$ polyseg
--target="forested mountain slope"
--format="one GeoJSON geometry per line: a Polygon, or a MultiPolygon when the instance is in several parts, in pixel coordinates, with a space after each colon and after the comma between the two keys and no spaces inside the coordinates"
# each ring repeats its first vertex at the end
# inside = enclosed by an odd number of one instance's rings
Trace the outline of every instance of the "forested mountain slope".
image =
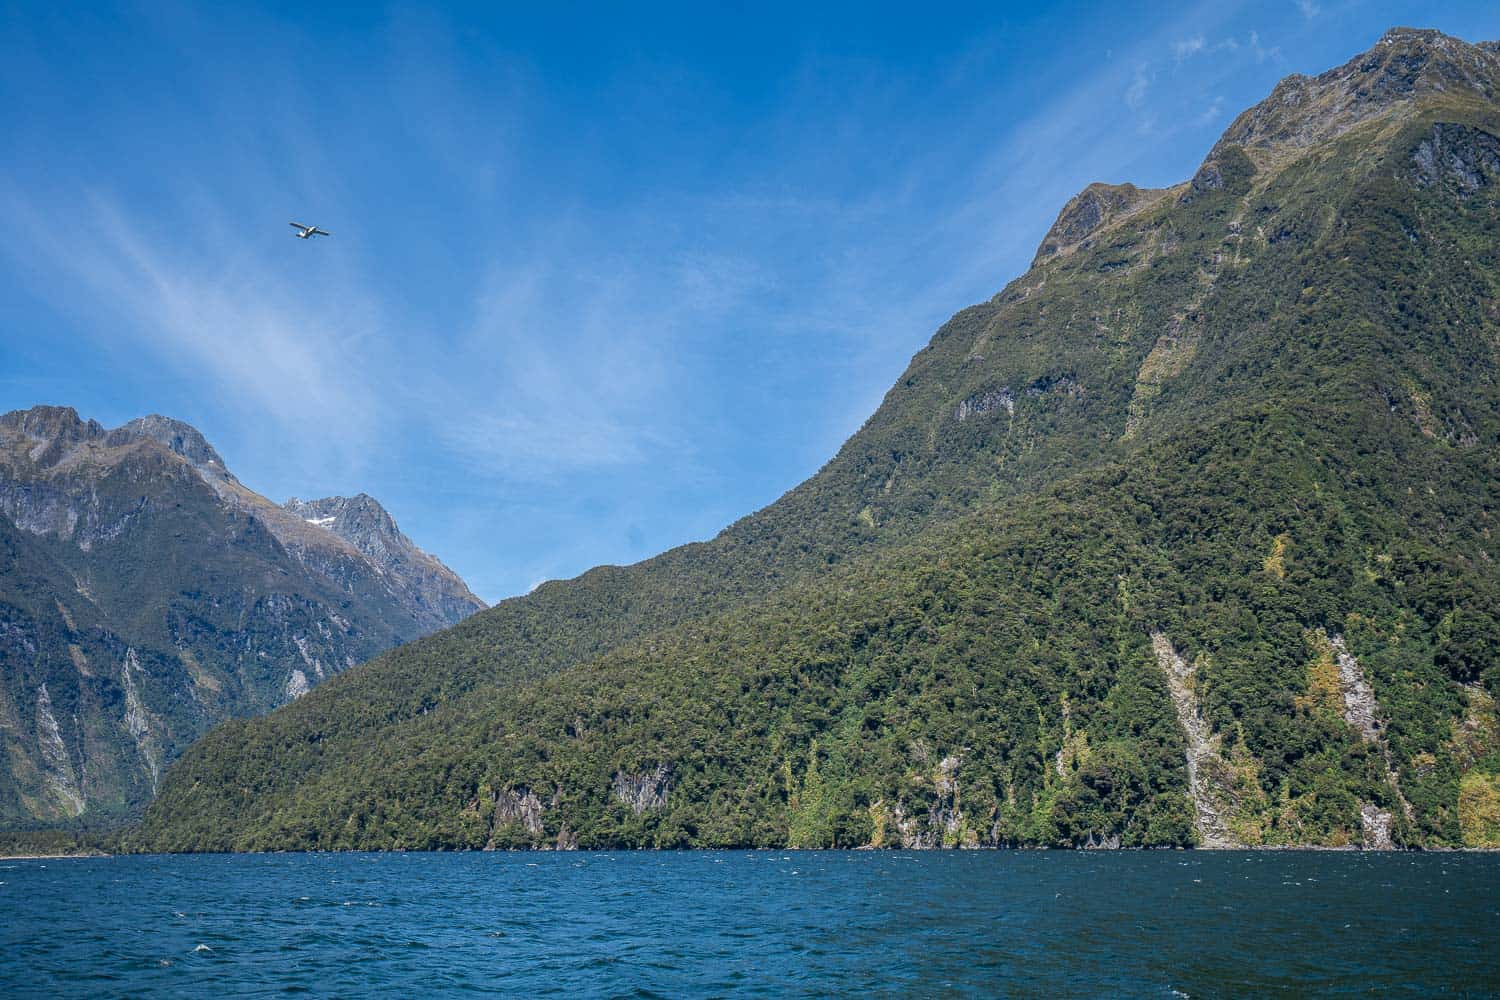
{"type": "Polygon", "coordinates": [[[267,718],[219,728],[174,767],[131,845],[166,849],[733,844],[1482,844],[1500,841],[1499,586],[1494,560],[1500,355],[1500,47],[1398,28],[1348,64],[1315,78],[1290,78],[1232,125],[1192,180],[1163,192],[1095,185],[1067,205],[1028,272],[987,303],[959,312],[918,355],[871,419],[814,478],[710,542],[540,589],[348,673],[267,718]]]}

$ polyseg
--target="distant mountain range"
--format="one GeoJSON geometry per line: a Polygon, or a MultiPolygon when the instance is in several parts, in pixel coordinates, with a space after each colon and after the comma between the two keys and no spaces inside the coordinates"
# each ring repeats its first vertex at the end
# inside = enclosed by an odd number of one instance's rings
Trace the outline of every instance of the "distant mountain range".
{"type": "Polygon", "coordinates": [[[147,415],[110,431],[64,407],[41,406],[0,416],[0,735],[7,755],[0,762],[0,826],[111,822],[132,814],[154,794],[163,771],[182,749],[220,720],[264,712],[299,697],[323,680],[387,649],[461,620],[484,606],[452,571],[414,545],[376,501],[365,495],[277,505],[240,483],[197,429],[169,418],[147,415]]]}
{"type": "Polygon", "coordinates": [[[708,542],[548,585],[403,647],[265,717],[220,727],[181,757],[125,847],[165,850],[616,846],[1500,846],[1500,93],[1500,45],[1396,28],[1365,53],[1317,77],[1291,76],[1230,126],[1190,180],[1161,190],[1094,185],[1067,204],[1026,274],[939,328],[862,428],[816,476],[708,542]]]}

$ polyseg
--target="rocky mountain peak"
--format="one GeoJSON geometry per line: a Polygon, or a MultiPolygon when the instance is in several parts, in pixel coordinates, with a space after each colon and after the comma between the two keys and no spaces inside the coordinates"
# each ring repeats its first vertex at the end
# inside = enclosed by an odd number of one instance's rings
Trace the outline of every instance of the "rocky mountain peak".
{"type": "Polygon", "coordinates": [[[140,417],[112,430],[107,430],[96,420],[83,420],[73,407],[39,405],[0,415],[0,435],[25,441],[29,460],[42,468],[54,466],[80,445],[91,444],[113,449],[122,448],[141,441],[153,441],[180,457],[210,479],[234,481],[220,456],[199,431],[184,422],[160,415],[140,417]]]}
{"type": "Polygon", "coordinates": [[[364,492],[351,497],[336,496],[306,501],[293,497],[281,508],[314,527],[323,529],[350,545],[369,560],[415,603],[427,608],[444,621],[455,621],[485,606],[468,589],[461,579],[436,558],[416,546],[400,529],[394,519],[380,503],[364,492]]]}
{"type": "MultiPolygon", "coordinates": [[[[1276,165],[1313,146],[1334,139],[1362,123],[1393,114],[1420,98],[1440,94],[1469,94],[1487,101],[1500,100],[1500,41],[1470,43],[1433,29],[1398,27],[1388,30],[1370,50],[1314,78],[1295,73],[1281,80],[1266,99],[1239,115],[1217,142],[1179,198],[1185,205],[1201,194],[1255,174],[1258,168],[1276,165]]],[[[1172,189],[1141,189],[1133,185],[1093,183],[1067,202],[1038,248],[1032,266],[1079,249],[1088,249],[1098,232],[1156,202],[1172,189]]]]}
{"type": "Polygon", "coordinates": [[[42,464],[51,464],[62,454],[75,445],[102,438],[105,434],[104,428],[94,420],[83,421],[74,408],[65,406],[38,405],[25,410],[16,410],[0,415],[0,430],[8,431],[28,439],[28,451],[32,460],[42,464]]]}
{"type": "Polygon", "coordinates": [[[1068,201],[1040,245],[1032,263],[1033,267],[1051,257],[1088,245],[1090,236],[1108,224],[1154,202],[1166,193],[1165,189],[1143,189],[1129,183],[1114,185],[1095,182],[1068,201]]]}
{"type": "Polygon", "coordinates": [[[1467,92],[1491,102],[1500,96],[1500,42],[1472,44],[1434,30],[1399,27],[1388,30],[1371,49],[1313,78],[1294,73],[1278,83],[1268,98],[1238,116],[1208,155],[1209,162],[1218,158],[1230,145],[1242,148],[1261,166],[1340,135],[1359,124],[1384,115],[1425,95],[1467,92]]]}
{"type": "Polygon", "coordinates": [[[50,440],[61,436],[70,435],[81,437],[102,435],[104,429],[95,421],[83,421],[72,406],[37,405],[25,410],[16,410],[0,415],[0,426],[21,432],[39,440],[50,440]]]}
{"type": "Polygon", "coordinates": [[[105,439],[106,445],[117,446],[140,440],[153,440],[189,462],[199,472],[214,478],[232,478],[220,456],[197,429],[182,421],[155,414],[134,419],[109,433],[105,439]]]}
{"type": "Polygon", "coordinates": [[[293,497],[284,504],[283,508],[311,523],[328,529],[364,551],[389,544],[412,546],[410,540],[400,531],[393,518],[378,501],[363,492],[351,497],[336,496],[306,501],[293,497]]]}

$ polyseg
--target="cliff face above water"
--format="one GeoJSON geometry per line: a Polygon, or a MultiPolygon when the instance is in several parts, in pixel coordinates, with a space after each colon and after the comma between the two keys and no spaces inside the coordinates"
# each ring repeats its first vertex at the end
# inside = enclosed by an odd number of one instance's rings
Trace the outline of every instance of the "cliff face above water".
{"type": "Polygon", "coordinates": [[[1398,28],[1345,66],[1313,78],[1291,78],[1233,124],[1189,180],[1160,192],[1092,186],[1066,206],[1030,269],[990,300],[962,310],[932,336],[863,427],[816,476],[707,543],[546,586],[405,647],[267,717],[217,730],[174,766],[131,844],[155,849],[639,846],[1494,846],[1500,843],[1500,338],[1500,115],[1496,46],[1398,28]]]}
{"type": "Polygon", "coordinates": [[[0,416],[0,735],[8,752],[0,766],[0,826],[63,822],[100,823],[130,815],[153,794],[163,770],[187,744],[222,719],[267,711],[301,695],[328,677],[402,642],[458,621],[483,606],[452,573],[405,538],[382,508],[367,496],[351,501],[379,531],[346,536],[277,506],[241,484],[198,430],[169,418],[148,415],[110,431],[64,407],[41,406],[0,416]],[[384,547],[361,547],[377,534],[384,547]]]}

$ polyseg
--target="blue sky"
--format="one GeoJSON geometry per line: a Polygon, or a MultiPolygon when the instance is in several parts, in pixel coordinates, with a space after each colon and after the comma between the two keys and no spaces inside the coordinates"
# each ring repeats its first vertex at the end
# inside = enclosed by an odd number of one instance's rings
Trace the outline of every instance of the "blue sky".
{"type": "Polygon", "coordinates": [[[58,402],[110,425],[160,411],[199,426],[245,483],[277,500],[366,491],[491,602],[600,563],[627,563],[715,532],[811,475],[861,423],[942,320],[1020,275],[1063,201],[1092,180],[1161,185],[1187,178],[1223,127],[1289,72],[1320,72],[1367,48],[1392,24],[1437,27],[1470,40],[1500,38],[1500,9],[1491,3],[1363,3],[1308,0],[1271,4],[886,6],[492,5],[425,7],[354,5],[0,5],[0,410],[58,402]],[[328,241],[295,241],[286,223],[298,218],[334,232],[328,241]]]}

